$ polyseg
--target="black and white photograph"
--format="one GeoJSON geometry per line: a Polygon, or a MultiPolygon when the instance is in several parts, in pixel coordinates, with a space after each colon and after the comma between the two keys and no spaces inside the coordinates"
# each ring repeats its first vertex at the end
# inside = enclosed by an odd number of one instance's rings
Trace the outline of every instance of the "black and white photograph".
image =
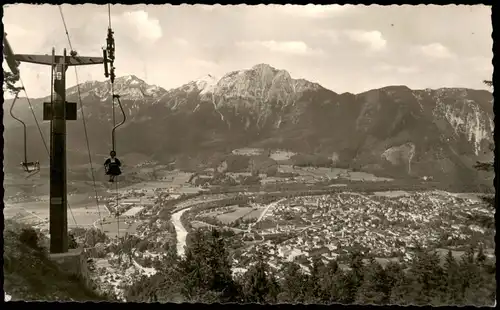
{"type": "Polygon", "coordinates": [[[90,4],[39,4],[14,3],[3,5],[3,128],[4,301],[192,303],[366,305],[495,306],[496,298],[493,73],[492,6],[482,5],[326,5],[90,4]]]}

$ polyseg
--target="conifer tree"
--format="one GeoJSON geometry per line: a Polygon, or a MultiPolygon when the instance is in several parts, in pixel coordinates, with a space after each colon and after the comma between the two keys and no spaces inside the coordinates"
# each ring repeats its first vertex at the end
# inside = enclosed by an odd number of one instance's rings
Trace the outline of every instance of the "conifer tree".
{"type": "Polygon", "coordinates": [[[364,277],[362,285],[358,288],[356,299],[356,303],[363,304],[383,304],[387,302],[387,296],[385,293],[385,283],[386,279],[385,272],[381,265],[373,259],[371,259],[369,264],[364,268],[365,270],[364,277]]]}
{"type": "Polygon", "coordinates": [[[209,290],[210,284],[209,274],[210,270],[205,259],[209,256],[209,252],[204,234],[202,230],[195,230],[190,236],[190,242],[185,252],[185,257],[179,262],[179,267],[183,276],[183,284],[182,293],[189,301],[198,299],[198,295],[204,294],[209,290]]]}
{"type": "Polygon", "coordinates": [[[345,273],[343,284],[344,288],[344,293],[342,297],[342,303],[352,303],[355,301],[358,288],[363,284],[364,271],[363,256],[360,251],[353,251],[350,255],[350,262],[349,266],[351,270],[345,273]]]}
{"type": "Polygon", "coordinates": [[[230,261],[229,254],[226,249],[226,245],[219,231],[215,229],[212,229],[209,245],[209,251],[207,259],[207,263],[212,273],[211,278],[210,290],[221,292],[225,301],[236,301],[232,299],[238,295],[238,289],[232,277],[231,263],[230,261]]]}
{"type": "Polygon", "coordinates": [[[456,260],[453,255],[451,250],[449,250],[445,259],[444,266],[444,270],[446,277],[446,303],[451,304],[462,304],[463,298],[462,300],[461,287],[461,278],[459,272],[459,266],[456,260]]]}
{"type": "Polygon", "coordinates": [[[414,276],[418,286],[421,289],[418,293],[416,302],[420,304],[430,304],[431,301],[438,302],[444,295],[444,273],[440,264],[441,262],[438,252],[430,251],[423,249],[419,249],[416,254],[416,256],[413,260],[410,268],[410,272],[414,276]]]}
{"type": "Polygon", "coordinates": [[[337,262],[336,259],[332,259],[327,264],[320,283],[321,287],[322,295],[322,300],[327,304],[340,302],[343,289],[341,286],[344,275],[337,262]]]}
{"type": "Polygon", "coordinates": [[[384,267],[385,275],[385,281],[384,292],[386,296],[387,303],[390,303],[390,299],[392,291],[396,286],[399,283],[405,278],[405,274],[401,264],[402,263],[391,261],[384,267]]]}
{"type": "Polygon", "coordinates": [[[3,90],[12,94],[14,94],[21,89],[20,87],[16,87],[15,85],[19,80],[19,76],[12,73],[13,72],[3,70],[4,77],[3,90]]]}
{"type": "Polygon", "coordinates": [[[472,305],[485,304],[488,299],[488,293],[485,287],[484,279],[481,273],[480,265],[477,264],[477,260],[475,258],[475,250],[473,246],[470,246],[462,256],[460,263],[460,274],[462,277],[462,292],[463,296],[464,304],[468,305],[472,305]]]}
{"type": "Polygon", "coordinates": [[[320,281],[321,281],[321,276],[326,268],[320,256],[314,256],[312,259],[311,272],[310,276],[306,278],[307,282],[307,293],[306,302],[311,303],[317,303],[321,301],[322,293],[320,281]]]}
{"type": "Polygon", "coordinates": [[[246,302],[267,303],[275,302],[278,292],[277,281],[272,275],[262,253],[260,250],[257,254],[257,262],[245,273],[243,289],[246,302]]]}
{"type": "Polygon", "coordinates": [[[479,246],[479,247],[476,259],[477,264],[480,265],[484,264],[486,260],[486,254],[485,256],[483,246],[479,246]]]}
{"type": "Polygon", "coordinates": [[[294,262],[285,262],[281,270],[283,274],[282,289],[281,293],[279,297],[280,302],[297,302],[301,303],[305,301],[307,285],[307,275],[304,274],[298,264],[294,262]]]}

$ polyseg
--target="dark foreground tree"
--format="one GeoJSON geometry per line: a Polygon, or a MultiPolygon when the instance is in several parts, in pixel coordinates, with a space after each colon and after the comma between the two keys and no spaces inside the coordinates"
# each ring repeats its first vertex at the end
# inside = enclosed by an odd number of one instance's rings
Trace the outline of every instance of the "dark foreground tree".
{"type": "Polygon", "coordinates": [[[185,257],[179,260],[175,253],[154,265],[158,271],[155,276],[142,278],[128,289],[126,295],[128,301],[193,302],[211,303],[215,302],[296,303],[334,303],[438,305],[475,305],[490,306],[494,304],[496,296],[496,269],[495,260],[487,256],[484,250],[475,251],[471,247],[457,262],[451,251],[442,258],[438,253],[420,248],[416,250],[414,258],[409,263],[391,262],[384,267],[372,258],[364,263],[364,255],[357,253],[351,254],[348,266],[342,265],[331,259],[325,266],[318,256],[313,258],[311,264],[306,261],[285,263],[279,271],[272,268],[265,252],[259,251],[250,263],[247,273],[233,277],[231,270],[230,249],[222,235],[218,231],[197,230],[190,233],[185,257]]]}
{"type": "Polygon", "coordinates": [[[214,229],[213,231],[202,230],[198,230],[193,233],[191,239],[190,246],[186,249],[185,256],[179,264],[180,270],[183,275],[183,294],[189,301],[197,301],[204,296],[210,296],[217,299],[220,302],[231,302],[238,298],[239,293],[239,289],[233,279],[230,260],[226,244],[218,231],[214,229]]]}
{"type": "Polygon", "coordinates": [[[344,273],[340,267],[335,259],[329,261],[325,268],[325,270],[322,275],[320,283],[321,287],[321,293],[320,297],[323,302],[328,304],[341,302],[343,293],[343,287],[342,282],[344,278],[344,273]]]}
{"type": "Polygon", "coordinates": [[[243,294],[245,302],[258,303],[272,303],[276,302],[279,289],[277,281],[274,274],[265,260],[263,255],[260,251],[257,255],[256,263],[252,266],[249,269],[243,276],[243,294]]]}
{"type": "Polygon", "coordinates": [[[20,87],[16,87],[15,85],[19,80],[19,76],[13,74],[13,73],[3,70],[4,77],[3,90],[8,92],[12,94],[14,94],[21,89],[20,87]]]}
{"type": "Polygon", "coordinates": [[[303,272],[298,264],[294,262],[287,262],[283,265],[282,270],[283,276],[280,295],[279,293],[278,297],[278,301],[284,303],[294,303],[292,302],[302,303],[306,300],[308,285],[308,276],[303,272]]]}
{"type": "Polygon", "coordinates": [[[364,269],[364,278],[363,282],[357,291],[356,303],[361,304],[376,304],[380,305],[387,304],[389,300],[388,290],[387,289],[387,278],[386,273],[384,269],[378,262],[373,259],[371,259],[368,265],[364,269]]]}

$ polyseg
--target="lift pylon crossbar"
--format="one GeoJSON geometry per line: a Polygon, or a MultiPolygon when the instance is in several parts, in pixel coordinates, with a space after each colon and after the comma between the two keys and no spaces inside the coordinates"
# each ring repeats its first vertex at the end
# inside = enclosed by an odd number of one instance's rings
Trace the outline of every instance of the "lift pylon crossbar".
{"type": "MultiPolygon", "coordinates": [[[[55,63],[59,63],[59,58],[66,57],[65,66],[75,66],[88,65],[103,64],[105,60],[101,57],[97,57],[75,56],[67,56],[55,55],[55,63]]],[[[21,54],[16,54],[14,57],[15,60],[22,62],[38,64],[45,65],[53,65],[53,59],[51,55],[43,55],[21,54]]]]}

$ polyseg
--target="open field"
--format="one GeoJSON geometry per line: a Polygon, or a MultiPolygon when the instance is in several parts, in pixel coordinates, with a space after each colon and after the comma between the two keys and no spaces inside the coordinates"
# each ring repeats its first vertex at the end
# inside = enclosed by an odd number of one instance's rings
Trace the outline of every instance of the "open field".
{"type": "Polygon", "coordinates": [[[252,148],[246,147],[244,148],[236,149],[231,152],[236,155],[253,156],[257,156],[263,154],[264,150],[260,148],[252,148]]]}
{"type": "MultiPolygon", "coordinates": [[[[48,206],[35,208],[25,208],[19,205],[12,205],[14,206],[5,207],[4,212],[5,219],[14,219],[20,222],[34,225],[40,228],[44,231],[48,231],[49,223],[49,213],[48,206]]],[[[68,211],[67,220],[68,218],[68,228],[79,227],[91,228],[100,218],[99,213],[96,208],[92,209],[86,209],[81,207],[71,208],[72,212],[68,211]]],[[[107,215],[105,208],[101,208],[101,217],[107,215]]]]}
{"type": "MultiPolygon", "coordinates": [[[[145,181],[131,185],[122,186],[122,183],[97,182],[97,189],[99,197],[99,212],[96,205],[95,193],[91,182],[73,181],[68,181],[68,201],[71,208],[67,215],[69,228],[77,226],[86,227],[100,227],[99,218],[104,219],[103,228],[109,236],[116,236],[118,227],[115,218],[108,218],[109,213],[105,201],[110,198],[115,200],[116,190],[118,184],[118,194],[122,197],[133,191],[140,191],[145,192],[147,196],[154,196],[153,191],[158,190],[165,192],[172,189],[179,193],[196,193],[200,190],[186,184],[191,174],[177,171],[170,171],[168,181],[145,181]],[[71,192],[73,186],[76,190],[71,192]]],[[[4,214],[5,218],[15,218],[20,221],[39,225],[44,229],[48,229],[49,211],[49,183],[47,177],[41,178],[39,173],[30,179],[26,179],[20,174],[11,174],[6,177],[5,185],[6,194],[4,214]]],[[[120,234],[134,232],[137,224],[127,224],[125,219],[120,219],[120,234]]],[[[134,216],[128,213],[124,215],[134,216]]],[[[129,213],[135,211],[130,209],[129,213]]],[[[146,170],[150,168],[140,168],[146,170]]]]}
{"type": "Polygon", "coordinates": [[[249,220],[258,219],[260,215],[261,215],[264,210],[264,208],[256,208],[258,209],[254,209],[250,212],[245,215],[240,219],[244,220],[249,220]]]}
{"type": "Polygon", "coordinates": [[[124,192],[132,190],[153,190],[158,189],[166,191],[170,190],[174,190],[176,192],[189,194],[198,192],[201,190],[199,188],[192,186],[187,183],[192,174],[178,171],[165,171],[166,175],[168,172],[168,176],[158,181],[151,180],[147,181],[147,180],[130,185],[123,186],[119,187],[118,191],[123,193],[124,192]]]}
{"type": "MultiPolygon", "coordinates": [[[[103,219],[102,224],[102,228],[105,234],[110,238],[114,238],[118,236],[122,237],[126,234],[133,234],[136,232],[137,228],[141,223],[141,221],[135,220],[126,219],[125,217],[120,217],[119,221],[114,217],[109,216],[104,218],[103,219]]],[[[96,221],[96,227],[100,229],[101,225],[96,221]]]]}
{"type": "Polygon", "coordinates": [[[321,168],[309,167],[294,167],[291,165],[280,165],[278,171],[286,173],[296,173],[303,177],[325,177],[329,179],[344,179],[352,181],[370,181],[374,182],[393,181],[389,178],[378,177],[372,174],[363,172],[354,172],[346,169],[336,168],[327,168],[319,167],[321,168]]]}
{"type": "Polygon", "coordinates": [[[145,208],[141,206],[137,206],[139,207],[133,207],[122,214],[122,216],[127,217],[132,217],[136,215],[136,214],[140,212],[145,208]]]}
{"type": "MultiPolygon", "coordinates": [[[[5,218],[22,218],[25,223],[41,223],[49,220],[49,202],[47,196],[42,196],[34,200],[14,203],[10,202],[5,202],[4,214],[5,218]]],[[[75,220],[79,227],[80,226],[91,227],[93,223],[99,219],[99,214],[94,197],[90,197],[87,195],[80,194],[67,196],[71,207],[71,211],[68,209],[67,215],[68,219],[68,226],[75,226],[75,220]]],[[[101,217],[108,215],[108,212],[103,203],[100,203],[100,211],[101,217]]]]}
{"type": "Polygon", "coordinates": [[[244,216],[251,212],[254,209],[250,207],[241,207],[243,208],[234,207],[233,209],[232,207],[232,212],[220,214],[215,217],[220,221],[225,224],[231,223],[244,216]]]}
{"type": "Polygon", "coordinates": [[[272,152],[271,151],[270,157],[274,160],[279,162],[280,161],[285,161],[289,160],[292,156],[296,154],[296,153],[290,151],[282,150],[277,150],[272,152]]]}

